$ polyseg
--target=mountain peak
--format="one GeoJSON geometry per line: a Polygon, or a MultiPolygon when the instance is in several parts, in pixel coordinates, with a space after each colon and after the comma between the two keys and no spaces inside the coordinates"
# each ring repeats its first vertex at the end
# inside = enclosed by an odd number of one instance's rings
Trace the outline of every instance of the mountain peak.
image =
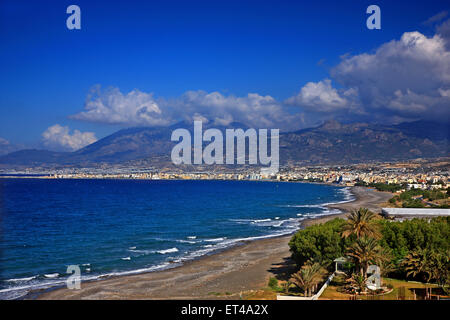
{"type": "Polygon", "coordinates": [[[325,123],[321,125],[320,128],[326,130],[338,130],[342,128],[342,124],[335,120],[328,120],[324,122],[325,123]]]}

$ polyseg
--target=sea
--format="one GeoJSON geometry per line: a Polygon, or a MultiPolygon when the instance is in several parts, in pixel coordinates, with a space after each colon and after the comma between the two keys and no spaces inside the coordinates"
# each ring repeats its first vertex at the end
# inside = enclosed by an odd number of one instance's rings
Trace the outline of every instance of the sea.
{"type": "Polygon", "coordinates": [[[20,299],[32,290],[64,286],[68,277],[68,266],[79,266],[82,280],[99,280],[113,276],[134,274],[161,270],[178,266],[187,261],[217,252],[246,241],[291,234],[298,230],[302,220],[340,212],[335,209],[327,209],[326,204],[352,201],[353,197],[349,188],[318,184],[264,181],[172,180],[126,180],[3,178],[0,182],[0,299],[20,299]]]}

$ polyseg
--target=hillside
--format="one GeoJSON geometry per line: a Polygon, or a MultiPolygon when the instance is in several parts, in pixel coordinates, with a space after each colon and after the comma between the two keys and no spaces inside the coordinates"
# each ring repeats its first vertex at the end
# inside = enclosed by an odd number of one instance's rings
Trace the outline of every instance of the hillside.
{"type": "MultiPolygon", "coordinates": [[[[282,164],[289,163],[312,164],[338,164],[355,163],[369,161],[388,161],[445,156],[449,155],[449,140],[448,129],[445,125],[441,125],[428,122],[419,122],[405,123],[393,126],[385,126],[363,123],[344,124],[334,121],[329,121],[320,126],[299,131],[280,134],[280,160],[282,164]]],[[[123,129],[75,152],[55,152],[44,150],[23,150],[11,153],[0,157],[0,164],[4,167],[43,165],[89,165],[101,163],[120,163],[132,160],[146,159],[150,164],[153,157],[158,158],[169,156],[174,143],[170,141],[171,134],[174,129],[182,127],[189,127],[184,122],[170,127],[151,128],[147,127],[123,129]]],[[[245,127],[239,124],[232,124],[233,128],[245,127]]],[[[224,132],[224,128],[218,128],[224,132]]]]}

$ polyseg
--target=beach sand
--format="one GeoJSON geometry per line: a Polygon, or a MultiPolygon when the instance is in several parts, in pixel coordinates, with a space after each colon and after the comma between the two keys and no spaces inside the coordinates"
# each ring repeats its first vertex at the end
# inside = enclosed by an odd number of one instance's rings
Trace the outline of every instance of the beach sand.
{"type": "MultiPolygon", "coordinates": [[[[259,290],[267,286],[269,278],[284,271],[288,268],[292,268],[288,243],[292,235],[247,242],[221,252],[200,258],[175,268],[162,271],[116,277],[98,281],[82,282],[80,290],[58,289],[48,291],[37,295],[37,299],[240,299],[241,296],[245,297],[251,290],[259,290]]],[[[380,192],[361,187],[353,187],[352,192],[356,198],[353,202],[329,205],[329,207],[343,210],[345,213],[306,220],[301,225],[306,226],[327,221],[336,217],[344,217],[350,210],[362,207],[366,207],[376,212],[380,212],[379,204],[387,201],[393,195],[388,193],[380,192]]],[[[36,296],[36,291],[32,296],[36,296]]]]}

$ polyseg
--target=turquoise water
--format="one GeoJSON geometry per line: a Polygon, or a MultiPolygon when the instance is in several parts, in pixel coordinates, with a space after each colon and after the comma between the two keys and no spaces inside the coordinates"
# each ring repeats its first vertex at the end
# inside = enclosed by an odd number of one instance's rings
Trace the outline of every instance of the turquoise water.
{"type": "Polygon", "coordinates": [[[96,279],[106,276],[154,271],[179,265],[185,261],[229,247],[243,240],[258,239],[291,233],[298,229],[300,221],[306,218],[333,213],[324,204],[351,200],[349,189],[325,185],[296,183],[237,181],[185,181],[87,180],[0,179],[1,204],[0,283],[0,299],[19,298],[31,289],[63,285],[67,276],[67,265],[80,265],[83,279],[96,279]]]}

